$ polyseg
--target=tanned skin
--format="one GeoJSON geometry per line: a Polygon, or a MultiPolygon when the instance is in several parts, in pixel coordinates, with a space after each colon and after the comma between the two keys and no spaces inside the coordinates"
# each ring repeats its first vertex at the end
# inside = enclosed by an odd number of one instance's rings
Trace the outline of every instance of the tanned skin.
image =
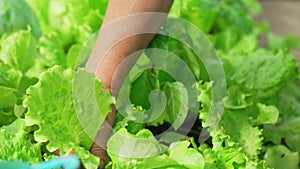
{"type": "MultiPolygon", "coordinates": [[[[118,75],[117,69],[121,62],[134,52],[144,49],[147,47],[155,35],[156,34],[142,34],[140,35],[132,36],[123,40],[117,44],[112,47],[104,56],[99,56],[99,46],[102,46],[101,42],[96,43],[90,57],[98,58],[96,57],[102,57],[101,61],[97,64],[97,68],[92,68],[91,64],[87,64],[86,68],[97,75],[98,78],[105,84],[105,88],[110,91],[114,95],[118,94],[112,90],[112,85],[113,77],[118,75]]],[[[109,0],[109,2],[106,13],[105,17],[102,24],[102,28],[109,24],[114,22],[123,17],[129,16],[135,14],[149,12],[168,13],[172,5],[173,0],[109,0]]],[[[95,141],[90,150],[93,154],[100,158],[101,162],[99,168],[104,168],[106,161],[107,157],[106,150],[106,144],[108,139],[111,132],[111,126],[113,126],[115,115],[116,110],[114,105],[111,105],[112,111],[107,115],[106,119],[106,123],[103,124],[99,130],[95,141]]],[[[134,63],[138,57],[134,58],[132,63],[127,66],[128,68],[122,70],[122,76],[118,78],[116,83],[121,83],[124,76],[129,72],[131,67],[134,63]]],[[[143,25],[135,24],[134,27],[136,29],[143,29],[143,25]]],[[[133,23],[123,24],[122,27],[132,26],[133,23]]],[[[158,23],[157,27],[161,27],[163,23],[158,23]]],[[[118,84],[114,84],[118,89],[118,84]]],[[[99,39],[104,37],[98,37],[99,39]]],[[[114,34],[114,32],[109,33],[114,34]]],[[[120,32],[115,32],[116,34],[120,32]]],[[[135,54],[139,55],[140,53],[135,54]]]]}

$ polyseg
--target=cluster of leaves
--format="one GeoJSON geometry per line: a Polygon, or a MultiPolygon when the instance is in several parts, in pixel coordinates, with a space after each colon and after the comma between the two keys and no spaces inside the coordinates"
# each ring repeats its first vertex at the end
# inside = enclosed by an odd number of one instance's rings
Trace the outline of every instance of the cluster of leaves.
{"type": "Polygon", "coordinates": [[[0,4],[0,87],[0,136],[1,140],[0,155],[0,160],[19,160],[32,164],[54,158],[58,150],[62,156],[71,152],[80,157],[83,164],[86,168],[97,168],[100,160],[89,152],[92,143],[97,131],[110,109],[113,100],[108,92],[102,92],[103,84],[93,75],[82,69],[75,69],[74,65],[81,49],[86,40],[100,27],[107,1],[86,1],[79,3],[75,1],[49,0],[45,1],[3,0],[0,4]],[[84,102],[84,100],[94,100],[94,102],[84,102]]]}
{"type": "MultiPolygon", "coordinates": [[[[175,79],[164,71],[151,68],[134,75],[131,79],[128,95],[134,107],[124,109],[127,117],[123,117],[121,113],[117,114],[114,132],[108,142],[108,152],[110,161],[106,168],[202,168],[206,169],[223,168],[229,169],[242,168],[272,168],[281,169],[286,168],[295,169],[299,168],[300,136],[299,130],[300,108],[300,90],[298,86],[298,64],[289,51],[291,47],[299,47],[299,42],[292,37],[280,38],[269,33],[267,25],[255,24],[250,14],[257,15],[260,11],[260,5],[254,0],[176,0],[169,14],[185,19],[193,24],[209,38],[222,61],[226,77],[227,91],[222,103],[224,110],[218,126],[213,129],[209,128],[208,118],[212,104],[212,90],[214,82],[210,80],[205,66],[192,50],[175,39],[160,35],[156,36],[150,45],[151,48],[160,48],[176,55],[189,67],[197,82],[192,84],[175,79]],[[195,107],[199,107],[196,124],[187,136],[179,135],[185,128],[180,126],[186,121],[184,112],[191,112],[195,107]],[[198,139],[200,131],[209,130],[209,138],[199,144],[198,139]],[[268,37],[268,43],[263,48],[258,44],[261,35],[268,37]],[[167,105],[162,111],[160,106],[151,105],[156,98],[167,105]],[[165,128],[171,129],[165,136],[155,137],[165,128]],[[193,99],[197,105],[181,106],[188,104],[193,99]],[[190,96],[192,92],[199,93],[196,98],[190,96]],[[190,85],[192,90],[187,90],[183,85],[190,85]],[[164,91],[164,96],[157,91],[164,91]],[[152,121],[147,123],[142,121],[152,121]]],[[[59,148],[61,154],[67,154],[72,151],[81,158],[85,168],[97,168],[99,160],[89,152],[92,140],[108,112],[113,99],[107,92],[102,92],[103,84],[99,82],[95,76],[75,67],[79,54],[88,38],[100,27],[107,4],[107,0],[83,0],[79,2],[75,0],[2,0],[0,4],[0,141],[0,160],[19,160],[33,164],[55,157],[56,152],[59,148]]],[[[141,56],[133,70],[137,70],[149,63],[149,59],[154,53],[146,53],[141,56]]],[[[177,73],[183,73],[189,70],[181,68],[177,73]]]]}
{"type": "MultiPolygon", "coordinates": [[[[184,82],[176,80],[162,70],[148,69],[136,75],[131,82],[130,100],[140,109],[140,116],[147,120],[148,111],[141,111],[145,109],[154,109],[152,104],[153,90],[161,89],[165,94],[167,106],[161,115],[155,120],[145,124],[135,122],[137,115],[136,111],[130,112],[128,116],[135,118],[129,120],[119,117],[115,126],[116,132],[111,138],[108,145],[110,157],[112,161],[110,165],[114,168],[224,168],[232,169],[237,168],[274,168],[278,169],[291,168],[297,169],[300,165],[299,160],[299,148],[300,136],[297,129],[299,116],[297,105],[299,104],[299,89],[297,80],[299,76],[297,62],[289,51],[293,47],[297,48],[300,42],[291,37],[277,37],[269,32],[268,25],[255,23],[250,14],[255,15],[259,14],[261,9],[258,3],[252,0],[226,1],[187,0],[183,1],[176,0],[171,10],[170,15],[186,19],[202,31],[211,41],[221,59],[226,77],[226,85],[227,91],[222,103],[224,110],[217,128],[211,129],[208,120],[209,113],[218,114],[217,110],[211,110],[212,102],[212,90],[214,82],[209,79],[208,73],[202,62],[193,51],[175,39],[158,34],[151,44],[149,48],[159,48],[173,53],[188,65],[198,82],[197,84],[200,95],[198,97],[200,108],[198,120],[191,133],[180,141],[173,144],[174,131],[181,132],[176,120],[180,117],[182,99],[180,98],[191,93],[180,88],[184,82]],[[209,130],[210,138],[199,144],[193,140],[204,130],[209,130]],[[174,129],[164,137],[153,136],[170,127],[174,129]],[[265,46],[261,46],[259,40],[261,36],[266,36],[268,40],[265,46]],[[137,151],[141,157],[152,156],[148,158],[137,158],[137,151]],[[140,140],[137,138],[147,138],[147,141],[140,140]]],[[[137,62],[138,69],[147,62],[147,58],[144,54],[137,62]]],[[[149,59],[154,53],[146,53],[149,59]]],[[[155,57],[165,61],[162,56],[153,56],[155,57]]],[[[164,98],[155,98],[163,102],[164,98]]],[[[218,117],[216,117],[212,120],[219,121],[218,117]]],[[[172,62],[169,57],[167,62],[172,62]]],[[[184,69],[180,67],[180,73],[184,69]]]]}

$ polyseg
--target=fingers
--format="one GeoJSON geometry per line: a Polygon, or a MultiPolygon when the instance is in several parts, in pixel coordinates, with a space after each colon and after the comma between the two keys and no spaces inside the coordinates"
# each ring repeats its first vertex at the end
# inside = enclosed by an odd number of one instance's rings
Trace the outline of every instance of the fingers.
{"type": "Polygon", "coordinates": [[[95,143],[93,143],[93,144],[90,151],[92,154],[100,158],[100,166],[97,168],[102,169],[105,167],[107,158],[106,149],[103,148],[99,146],[95,143]]]}
{"type": "Polygon", "coordinates": [[[99,168],[103,169],[105,167],[107,158],[106,150],[107,146],[106,146],[114,121],[116,110],[115,106],[113,105],[111,105],[112,112],[109,113],[106,118],[99,131],[98,132],[93,144],[90,150],[91,153],[96,156],[100,158],[100,164],[99,168]]]}

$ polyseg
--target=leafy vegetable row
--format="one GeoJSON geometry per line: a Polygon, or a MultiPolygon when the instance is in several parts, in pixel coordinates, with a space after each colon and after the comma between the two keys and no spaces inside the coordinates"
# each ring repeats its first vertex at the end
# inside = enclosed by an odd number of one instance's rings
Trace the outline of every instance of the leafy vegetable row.
{"type": "MultiPolygon", "coordinates": [[[[226,96],[222,100],[224,111],[219,124],[214,130],[209,130],[207,122],[208,113],[212,103],[211,92],[214,82],[210,80],[207,71],[202,62],[193,51],[178,41],[158,34],[149,47],[162,49],[176,55],[187,64],[198,82],[194,85],[199,94],[196,101],[200,108],[192,131],[179,142],[169,142],[167,138],[154,136],[173,123],[173,131],[179,128],[178,118],[182,103],[179,97],[190,95],[187,91],[180,90],[180,86],[184,84],[162,71],[154,69],[148,69],[135,76],[130,83],[130,99],[136,110],[126,112],[130,119],[118,114],[114,128],[114,132],[108,142],[108,153],[111,159],[106,168],[203,168],[207,169],[220,168],[232,169],[239,168],[258,168],[295,169],[299,168],[300,136],[299,130],[300,108],[300,90],[298,86],[298,63],[289,52],[290,48],[299,47],[300,43],[293,37],[278,37],[270,33],[266,24],[259,24],[253,21],[250,13],[256,15],[260,13],[260,5],[254,0],[175,0],[170,15],[183,18],[195,25],[210,39],[222,62],[226,76],[226,96]],[[163,90],[168,106],[158,119],[150,123],[138,123],[132,119],[136,118],[146,119],[151,117],[146,110],[150,108],[149,95],[155,89],[163,90]],[[208,139],[201,143],[198,139],[200,132],[208,128],[210,134],[208,139]],[[259,40],[262,35],[268,40],[265,46],[261,46],[259,40]],[[142,141],[138,138],[143,138],[148,141],[142,141]],[[147,158],[137,158],[139,155],[147,158]]],[[[97,168],[100,161],[89,152],[94,136],[110,109],[109,105],[115,102],[107,92],[102,92],[103,84],[93,75],[78,67],[77,60],[87,41],[100,26],[105,13],[107,1],[101,0],[83,0],[79,3],[75,0],[1,0],[0,5],[0,105],[0,160],[22,160],[33,164],[42,161],[54,158],[59,148],[61,154],[68,154],[72,151],[80,157],[85,168],[97,168]]],[[[136,66],[142,66],[150,54],[144,53],[138,61],[136,66]]],[[[170,132],[170,137],[175,133],[170,132]]]]}

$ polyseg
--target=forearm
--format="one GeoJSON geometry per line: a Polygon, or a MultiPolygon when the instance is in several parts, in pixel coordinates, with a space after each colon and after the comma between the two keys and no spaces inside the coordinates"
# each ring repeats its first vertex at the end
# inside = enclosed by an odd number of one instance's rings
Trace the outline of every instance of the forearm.
{"type": "MultiPolygon", "coordinates": [[[[163,25],[163,20],[160,21],[152,20],[146,17],[145,18],[141,17],[140,21],[120,22],[120,19],[130,15],[148,12],[168,13],[169,10],[174,0],[110,0],[107,9],[105,17],[94,48],[86,66],[87,70],[96,74],[114,96],[116,95],[124,77],[126,76],[131,67],[139,56],[140,52],[135,53],[134,57],[130,59],[130,63],[126,65],[122,65],[123,69],[118,72],[117,70],[121,62],[130,55],[135,52],[146,48],[159,29],[163,25]],[[149,24],[154,26],[154,31],[144,34],[140,34],[137,32],[144,32],[142,30],[150,26],[149,24]],[[116,91],[111,90],[113,84],[112,83],[113,76],[117,77],[116,91]],[[110,44],[106,42],[115,42],[110,39],[115,38],[119,42],[116,44],[110,44]],[[118,22],[116,28],[113,22],[118,22]],[[127,37],[126,34],[132,34],[132,36],[127,37]],[[114,25],[111,27],[108,25],[114,25]],[[120,36],[121,40],[118,40],[120,36]],[[126,38],[122,39],[122,36],[126,38]]],[[[107,115],[105,123],[100,128],[90,151],[101,159],[101,168],[104,168],[106,157],[105,149],[106,151],[106,144],[114,119],[116,109],[115,111],[114,105],[112,105],[112,112],[107,115]]]]}
{"type": "Polygon", "coordinates": [[[103,22],[103,26],[113,21],[122,17],[138,13],[151,12],[168,13],[171,6],[173,2],[173,0],[110,0],[108,5],[106,14],[103,22]]]}
{"type": "MultiPolygon", "coordinates": [[[[129,22],[117,24],[119,29],[109,29],[107,34],[100,31],[98,39],[103,39],[101,40],[97,41],[94,49],[91,56],[95,58],[99,57],[103,58],[97,64],[97,69],[89,69],[93,72],[96,73],[100,80],[105,84],[107,88],[111,89],[112,85],[112,79],[114,75],[118,75],[117,69],[121,62],[127,57],[131,54],[135,52],[146,48],[155,35],[154,33],[150,34],[141,34],[129,37],[121,40],[110,49],[100,49],[105,46],[103,43],[105,38],[109,39],[113,36],[118,36],[123,37],[120,34],[120,29],[124,30],[128,29],[132,32],[141,30],[146,28],[148,24],[152,24],[151,26],[159,29],[164,22],[159,22],[151,23],[150,18],[142,18],[142,20],[128,23],[129,22]],[[105,53],[104,50],[109,50],[105,53]]],[[[108,5],[106,14],[103,22],[102,27],[103,28],[110,24],[115,24],[112,22],[119,22],[121,18],[135,14],[149,12],[168,13],[169,10],[172,4],[173,0],[110,0],[108,5]]],[[[122,77],[126,75],[134,62],[138,57],[134,57],[131,61],[126,70],[122,70],[121,74],[117,80],[120,84],[123,79],[122,77]]],[[[92,67],[91,65],[94,64],[94,68],[96,63],[91,63],[86,65],[92,67]]],[[[123,34],[129,33],[124,31],[123,34]]],[[[137,52],[136,55],[140,55],[137,52]]],[[[115,85],[118,86],[119,84],[115,85]]]]}

